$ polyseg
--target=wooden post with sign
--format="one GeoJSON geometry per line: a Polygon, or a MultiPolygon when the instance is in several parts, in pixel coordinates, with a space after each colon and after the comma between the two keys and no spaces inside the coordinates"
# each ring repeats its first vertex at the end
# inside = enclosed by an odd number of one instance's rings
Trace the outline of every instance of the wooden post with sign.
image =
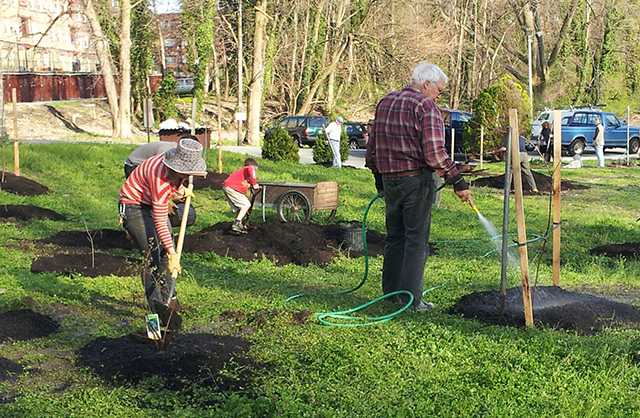
{"type": "Polygon", "coordinates": [[[16,88],[12,88],[12,94],[13,114],[14,152],[14,173],[16,176],[20,176],[19,150],[18,135],[17,110],[17,93],[16,88]]]}
{"type": "Polygon", "coordinates": [[[523,198],[522,177],[520,159],[519,137],[517,113],[517,109],[509,109],[509,123],[511,127],[511,152],[514,183],[514,191],[516,206],[516,212],[518,243],[522,284],[522,291],[525,321],[525,325],[529,327],[533,326],[533,314],[529,278],[528,253],[526,243],[527,239],[524,213],[523,198]]]}
{"type": "Polygon", "coordinates": [[[560,110],[554,110],[554,125],[553,130],[554,134],[553,163],[553,253],[552,272],[553,270],[553,282],[554,286],[560,286],[560,256],[561,234],[561,210],[560,206],[561,194],[561,158],[562,118],[560,110]]]}

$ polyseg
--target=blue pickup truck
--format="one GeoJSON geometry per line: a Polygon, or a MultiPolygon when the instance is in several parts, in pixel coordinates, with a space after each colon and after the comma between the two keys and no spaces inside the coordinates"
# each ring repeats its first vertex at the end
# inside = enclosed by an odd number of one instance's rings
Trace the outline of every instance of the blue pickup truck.
{"type": "Polygon", "coordinates": [[[640,128],[631,126],[628,127],[625,121],[621,121],[615,114],[596,110],[586,111],[577,110],[569,119],[567,124],[562,126],[562,148],[567,151],[570,156],[582,154],[586,146],[592,146],[592,142],[596,124],[595,123],[596,119],[600,119],[605,129],[605,148],[620,147],[627,148],[627,131],[629,131],[629,154],[637,154],[640,148],[640,128]]]}

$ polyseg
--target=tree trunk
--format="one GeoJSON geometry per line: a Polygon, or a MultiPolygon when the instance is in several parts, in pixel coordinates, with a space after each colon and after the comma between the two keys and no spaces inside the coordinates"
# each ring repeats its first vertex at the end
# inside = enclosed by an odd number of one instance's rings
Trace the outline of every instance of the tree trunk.
{"type": "Polygon", "coordinates": [[[119,112],[118,107],[118,93],[113,73],[113,62],[107,46],[107,41],[100,26],[100,22],[94,7],[93,0],[83,0],[84,9],[93,33],[92,39],[99,59],[108,102],[112,119],[112,129],[115,134],[119,112]]]}
{"type": "Polygon", "coordinates": [[[255,17],[254,40],[254,49],[252,71],[252,76],[249,84],[248,111],[248,115],[246,139],[251,146],[259,146],[260,134],[260,119],[264,81],[265,49],[265,45],[266,27],[268,19],[265,14],[267,6],[267,0],[258,0],[255,5],[256,12],[255,17]]]}
{"type": "Polygon", "coordinates": [[[124,139],[128,139],[132,137],[131,126],[131,31],[131,4],[130,0],[121,0],[120,4],[121,10],[120,56],[120,62],[121,66],[120,73],[120,81],[121,85],[120,94],[118,124],[116,130],[113,135],[113,137],[124,139]]]}

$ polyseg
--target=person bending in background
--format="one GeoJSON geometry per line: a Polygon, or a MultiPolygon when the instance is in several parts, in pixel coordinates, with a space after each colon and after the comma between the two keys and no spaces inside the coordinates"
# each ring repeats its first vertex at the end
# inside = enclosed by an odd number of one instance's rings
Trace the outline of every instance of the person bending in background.
{"type": "MultiPolygon", "coordinates": [[[[448,79],[440,68],[433,64],[423,62],[416,67],[411,78],[411,84],[403,89],[389,93],[378,103],[366,153],[366,164],[374,174],[378,190],[384,192],[386,208],[386,234],[382,278],[383,294],[404,290],[414,295],[411,310],[423,312],[433,308],[434,304],[422,302],[423,281],[425,266],[428,255],[432,205],[434,200],[435,187],[432,175],[434,170],[452,186],[456,194],[462,201],[473,204],[469,188],[445,149],[445,130],[440,111],[435,101],[442,94],[448,79]]],[[[410,298],[406,295],[400,295],[400,302],[407,303],[410,298]]]]}
{"type": "Polygon", "coordinates": [[[170,149],[175,148],[178,142],[156,141],[158,142],[152,142],[142,145],[128,155],[124,162],[124,168],[125,178],[128,178],[135,168],[147,159],[156,155],[163,154],[170,149]]]}
{"type": "Polygon", "coordinates": [[[244,166],[230,174],[223,183],[223,190],[231,208],[235,213],[235,220],[231,227],[232,231],[238,233],[247,233],[247,230],[243,224],[243,218],[251,207],[251,203],[247,197],[247,192],[250,187],[257,191],[260,187],[258,184],[257,177],[258,164],[256,160],[252,158],[247,158],[244,162],[244,166]]]}
{"type": "MultiPolygon", "coordinates": [[[[535,193],[539,192],[533,175],[530,167],[529,158],[528,154],[526,150],[525,137],[519,134],[519,155],[521,170],[523,176],[528,189],[535,193]]],[[[494,151],[494,154],[503,153],[508,149],[506,147],[508,139],[504,142],[502,147],[494,151]]],[[[513,163],[511,165],[513,168],[513,163]]]]}
{"type": "MultiPolygon", "coordinates": [[[[202,156],[203,147],[194,137],[181,139],[176,148],[171,149],[162,154],[149,158],[137,167],[125,182],[119,192],[119,209],[123,226],[128,233],[148,264],[142,274],[142,281],[151,313],[159,313],[163,321],[162,313],[166,312],[165,301],[169,302],[175,295],[169,295],[168,283],[171,283],[171,275],[174,271],[181,272],[181,266],[175,248],[168,216],[168,202],[176,196],[186,196],[188,192],[182,183],[191,175],[206,176],[206,163],[202,156]]],[[[178,325],[181,321],[171,322],[178,325]]]]}

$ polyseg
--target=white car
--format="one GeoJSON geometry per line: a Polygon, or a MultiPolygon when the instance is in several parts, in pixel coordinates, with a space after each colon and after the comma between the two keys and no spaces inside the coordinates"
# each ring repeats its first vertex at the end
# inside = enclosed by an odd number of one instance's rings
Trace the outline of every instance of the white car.
{"type": "Polygon", "coordinates": [[[179,83],[178,84],[174,91],[174,93],[179,95],[184,94],[190,94],[193,92],[194,86],[194,79],[192,78],[180,78],[175,80],[179,83]]]}

